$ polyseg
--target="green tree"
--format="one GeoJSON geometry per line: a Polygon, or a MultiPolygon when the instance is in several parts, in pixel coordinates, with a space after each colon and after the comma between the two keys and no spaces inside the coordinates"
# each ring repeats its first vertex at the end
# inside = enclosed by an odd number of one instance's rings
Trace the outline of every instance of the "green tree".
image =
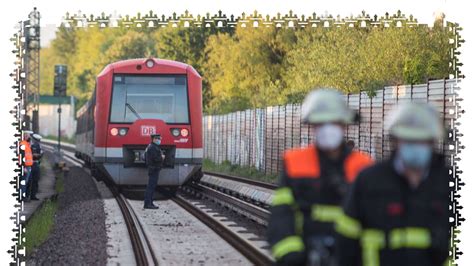
{"type": "MultiPolygon", "coordinates": [[[[209,28],[203,27],[192,27],[188,28],[180,27],[168,27],[166,28],[162,28],[153,33],[153,38],[156,43],[155,47],[157,55],[157,57],[183,62],[193,66],[202,76],[204,72],[203,65],[208,59],[205,47],[209,36],[214,35],[218,32],[222,32],[233,33],[229,28],[223,28],[219,29],[214,27],[209,28]]],[[[207,106],[210,101],[211,97],[207,75],[203,75],[203,106],[207,106]]]]}
{"type": "Polygon", "coordinates": [[[154,48],[154,44],[153,39],[146,35],[146,34],[134,31],[127,31],[124,35],[119,37],[115,40],[113,42],[104,53],[104,58],[105,62],[111,62],[128,59],[135,58],[149,57],[156,53],[154,48]]]}
{"type": "Polygon", "coordinates": [[[154,56],[183,62],[193,66],[203,77],[203,92],[204,110],[208,113],[218,113],[301,101],[310,89],[321,87],[335,87],[346,93],[364,91],[373,92],[385,85],[413,83],[422,83],[428,80],[448,77],[450,57],[449,31],[444,26],[440,15],[433,28],[421,26],[414,27],[364,28],[311,27],[294,29],[270,27],[224,28],[210,27],[163,27],[149,28],[145,27],[115,28],[58,28],[56,37],[49,46],[41,49],[41,93],[53,94],[54,64],[68,64],[68,94],[76,96],[81,104],[90,97],[94,89],[96,77],[106,65],[119,60],[154,56]]]}
{"type": "Polygon", "coordinates": [[[299,101],[310,90],[317,87],[334,87],[346,92],[359,90],[361,79],[360,75],[361,61],[360,45],[364,42],[367,37],[367,33],[363,30],[338,28],[334,29],[318,28],[316,29],[308,28],[303,31],[297,32],[297,43],[294,49],[288,54],[288,70],[285,75],[287,87],[284,92],[288,98],[299,101]]]}
{"type": "Polygon", "coordinates": [[[448,36],[443,28],[428,28],[420,26],[412,28],[407,27],[397,28],[375,28],[371,29],[353,28],[334,28],[328,29],[320,28],[314,29],[310,28],[297,32],[297,43],[295,47],[287,56],[288,70],[285,76],[287,86],[285,90],[288,100],[293,101],[301,101],[305,94],[311,89],[321,87],[333,87],[347,93],[352,92],[367,91],[371,93],[385,85],[426,82],[427,78],[444,78],[448,72],[449,58],[448,36]]]}
{"type": "Polygon", "coordinates": [[[41,48],[40,55],[40,94],[52,95],[54,87],[54,65],[59,64],[65,64],[65,61],[58,56],[53,48],[54,47],[47,47],[45,48],[41,48]]]}
{"type": "Polygon", "coordinates": [[[69,59],[75,52],[77,48],[77,34],[80,29],[72,27],[68,27],[60,26],[56,32],[56,36],[51,45],[57,56],[62,58],[69,59]]]}
{"type": "Polygon", "coordinates": [[[247,108],[252,108],[284,103],[284,99],[280,93],[284,85],[281,78],[284,59],[287,52],[292,46],[294,32],[287,30],[279,30],[275,28],[238,28],[233,36],[226,34],[219,34],[210,37],[206,47],[208,58],[205,67],[205,73],[209,82],[213,98],[209,106],[209,111],[214,112],[218,111],[222,112],[247,108]]]}

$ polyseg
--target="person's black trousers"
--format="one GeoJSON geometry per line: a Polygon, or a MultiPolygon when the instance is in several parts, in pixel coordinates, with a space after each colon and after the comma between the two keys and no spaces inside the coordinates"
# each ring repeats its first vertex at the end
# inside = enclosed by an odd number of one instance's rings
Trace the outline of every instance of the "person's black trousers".
{"type": "Polygon", "coordinates": [[[155,189],[157,185],[160,170],[162,169],[158,168],[149,168],[148,173],[149,177],[148,182],[145,193],[144,200],[144,204],[145,206],[149,206],[153,204],[153,201],[155,189]]]}
{"type": "Polygon", "coordinates": [[[39,163],[37,163],[35,162],[32,167],[31,171],[30,186],[30,196],[31,198],[35,198],[38,191],[38,184],[40,177],[40,168],[39,163]]]}

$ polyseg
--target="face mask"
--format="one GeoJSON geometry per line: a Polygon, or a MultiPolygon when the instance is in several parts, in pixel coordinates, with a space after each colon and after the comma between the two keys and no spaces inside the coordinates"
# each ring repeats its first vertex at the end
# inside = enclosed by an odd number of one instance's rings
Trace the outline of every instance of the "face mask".
{"type": "Polygon", "coordinates": [[[161,143],[161,140],[155,140],[154,143],[158,145],[162,144],[161,143]]]}
{"type": "Polygon", "coordinates": [[[409,168],[422,169],[427,167],[430,162],[432,154],[432,149],[429,144],[409,143],[402,143],[399,148],[398,155],[403,163],[403,165],[409,168]]]}
{"type": "Polygon", "coordinates": [[[314,130],[314,137],[316,142],[316,146],[324,150],[328,150],[335,149],[340,146],[343,140],[344,136],[343,129],[339,125],[333,124],[324,124],[314,130]]]}

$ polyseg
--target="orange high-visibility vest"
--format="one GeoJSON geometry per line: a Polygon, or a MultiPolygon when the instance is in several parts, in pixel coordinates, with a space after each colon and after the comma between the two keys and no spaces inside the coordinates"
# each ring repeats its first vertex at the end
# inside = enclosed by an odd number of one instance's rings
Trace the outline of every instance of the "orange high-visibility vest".
{"type": "MultiPolygon", "coordinates": [[[[314,146],[309,146],[290,150],[289,150],[284,153],[284,160],[287,173],[289,177],[293,179],[308,178],[320,178],[319,154],[314,146]]],[[[352,183],[360,172],[361,171],[374,163],[373,159],[367,154],[357,151],[353,151],[345,158],[344,165],[345,179],[347,183],[352,183]]]]}
{"type": "MultiPolygon", "coordinates": [[[[24,155],[22,165],[25,166],[32,166],[33,164],[33,156],[30,143],[28,141],[24,140],[23,139],[20,143],[20,149],[23,150],[24,152],[24,155]],[[24,146],[24,150],[22,148],[22,146],[24,146]]],[[[21,163],[21,156],[19,156],[19,159],[21,163]]]]}

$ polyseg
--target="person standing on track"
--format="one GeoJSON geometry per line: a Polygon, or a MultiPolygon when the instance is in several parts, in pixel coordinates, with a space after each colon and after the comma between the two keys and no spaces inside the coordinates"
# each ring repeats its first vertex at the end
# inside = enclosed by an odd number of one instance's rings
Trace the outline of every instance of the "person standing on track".
{"type": "Polygon", "coordinates": [[[309,93],[302,105],[302,122],[311,125],[315,143],[308,146],[286,151],[283,156],[283,168],[279,187],[275,192],[271,209],[271,215],[268,227],[268,239],[271,246],[273,255],[278,265],[333,265],[335,259],[333,254],[335,237],[334,223],[342,214],[341,204],[348,186],[355,178],[359,171],[373,163],[372,157],[357,151],[349,150],[344,141],[344,126],[356,121],[356,113],[349,109],[338,92],[334,90],[320,89],[309,93]]]}
{"type": "Polygon", "coordinates": [[[429,265],[440,266],[447,262],[450,241],[449,208],[449,175],[443,155],[434,152],[434,147],[443,136],[443,127],[436,109],[431,105],[424,103],[407,103],[396,110],[388,124],[394,151],[389,159],[362,171],[351,188],[345,203],[343,216],[337,221],[336,230],[341,236],[337,239],[337,251],[340,265],[371,265],[375,266],[402,265],[429,265]]]}
{"type": "Polygon", "coordinates": [[[160,171],[163,165],[164,155],[160,147],[161,143],[161,134],[152,134],[151,137],[151,142],[145,150],[145,154],[146,164],[148,168],[148,174],[149,178],[145,193],[144,200],[144,209],[158,209],[158,206],[153,204],[154,193],[157,185],[160,171]]]}
{"type": "Polygon", "coordinates": [[[40,142],[42,138],[42,136],[38,134],[33,134],[32,136],[32,140],[31,149],[33,157],[33,162],[34,160],[31,170],[31,176],[30,181],[28,185],[29,188],[27,188],[30,194],[30,200],[39,200],[36,196],[36,195],[38,191],[38,184],[40,177],[40,162],[43,155],[43,152],[41,148],[40,142]]]}

